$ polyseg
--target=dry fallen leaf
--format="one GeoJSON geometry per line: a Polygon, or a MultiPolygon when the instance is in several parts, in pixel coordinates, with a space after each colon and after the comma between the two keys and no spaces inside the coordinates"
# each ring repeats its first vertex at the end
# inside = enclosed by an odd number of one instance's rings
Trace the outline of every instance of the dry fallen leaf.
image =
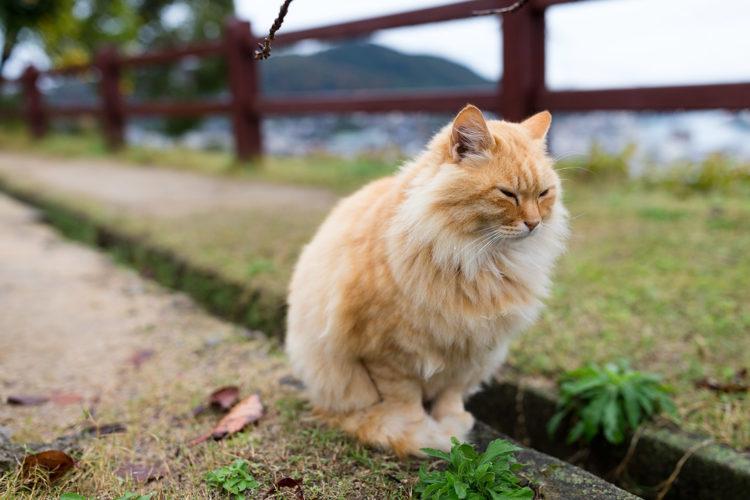
{"type": "Polygon", "coordinates": [[[727,393],[737,393],[750,392],[750,381],[748,381],[748,369],[741,369],[736,372],[730,381],[726,382],[721,382],[713,378],[705,378],[695,382],[696,387],[708,389],[718,392],[727,393]]]}
{"type": "Polygon", "coordinates": [[[236,386],[225,386],[214,391],[209,398],[209,402],[212,407],[226,411],[230,410],[239,400],[239,388],[236,386]]]}
{"type": "Polygon", "coordinates": [[[270,496],[278,492],[283,488],[295,488],[295,495],[298,500],[304,500],[304,495],[302,487],[302,480],[289,477],[284,477],[276,482],[268,492],[266,496],[270,496]]]}
{"type": "Polygon", "coordinates": [[[49,397],[53,404],[64,406],[65,405],[77,404],[81,403],[84,399],[82,395],[74,393],[54,393],[49,397]]]}
{"type": "Polygon", "coordinates": [[[34,471],[39,470],[47,473],[50,482],[54,482],[61,477],[75,465],[74,460],[67,454],[59,450],[48,450],[36,454],[25,456],[22,466],[22,477],[26,480],[34,477],[34,471]]]}
{"type": "Polygon", "coordinates": [[[126,462],[115,470],[115,474],[119,477],[125,479],[129,477],[139,483],[146,483],[160,479],[166,475],[166,470],[162,464],[135,464],[128,462],[126,462]]]}
{"type": "Polygon", "coordinates": [[[136,369],[140,367],[143,363],[155,355],[155,351],[148,349],[140,349],[133,354],[128,360],[136,369]]]}
{"type": "Polygon", "coordinates": [[[218,440],[242,430],[245,426],[258,420],[262,417],[264,409],[258,394],[254,394],[241,401],[231,409],[231,411],[221,419],[212,431],[191,441],[190,445],[195,445],[203,442],[210,438],[218,440]]]}
{"type": "Polygon", "coordinates": [[[25,406],[32,406],[44,404],[48,402],[49,398],[45,396],[31,395],[12,395],[8,396],[6,401],[8,405],[25,406]]]}

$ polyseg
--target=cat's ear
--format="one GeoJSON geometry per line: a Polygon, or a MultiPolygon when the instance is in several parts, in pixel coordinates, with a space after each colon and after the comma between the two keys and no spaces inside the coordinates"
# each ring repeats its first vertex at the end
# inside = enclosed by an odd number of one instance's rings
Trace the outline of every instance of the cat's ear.
{"type": "Polygon", "coordinates": [[[480,110],[476,106],[468,105],[459,112],[453,122],[450,143],[450,153],[453,161],[458,162],[462,159],[471,156],[484,156],[494,145],[494,140],[489,130],[486,122],[480,110]]]}
{"type": "Polygon", "coordinates": [[[545,138],[551,125],[552,117],[551,113],[548,111],[542,111],[523,121],[521,125],[525,127],[529,132],[534,140],[541,140],[545,138]]]}

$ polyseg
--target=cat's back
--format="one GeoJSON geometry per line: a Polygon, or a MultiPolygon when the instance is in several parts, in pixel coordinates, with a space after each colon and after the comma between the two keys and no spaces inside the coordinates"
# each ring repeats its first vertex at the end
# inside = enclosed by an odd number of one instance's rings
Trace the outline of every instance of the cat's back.
{"type": "Polygon", "coordinates": [[[387,221],[392,214],[399,195],[399,179],[395,176],[389,176],[372,182],[364,186],[354,193],[343,199],[336,205],[327,217],[305,250],[319,246],[338,245],[361,243],[362,237],[367,238],[382,230],[387,221]]]}
{"type": "Polygon", "coordinates": [[[362,264],[362,250],[366,247],[371,247],[378,242],[399,198],[400,182],[397,176],[389,176],[372,182],[364,186],[354,193],[344,198],[335,206],[321,225],[312,239],[304,248],[296,265],[290,285],[290,306],[295,299],[295,295],[312,292],[311,287],[325,286],[352,266],[362,264]],[[359,263],[352,262],[354,255],[359,263]]]}

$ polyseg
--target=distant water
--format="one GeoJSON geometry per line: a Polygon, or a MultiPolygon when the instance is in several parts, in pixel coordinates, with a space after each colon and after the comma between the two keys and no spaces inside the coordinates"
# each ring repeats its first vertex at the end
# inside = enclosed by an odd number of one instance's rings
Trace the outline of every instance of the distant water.
{"type": "MultiPolygon", "coordinates": [[[[616,153],[633,144],[637,148],[632,168],[637,172],[646,164],[669,164],[679,161],[698,161],[710,154],[721,153],[740,161],[750,161],[750,110],[739,113],[716,111],[676,113],[633,113],[629,112],[572,114],[564,113],[555,115],[550,138],[550,149],[556,157],[585,155],[595,143],[605,151],[616,153]]],[[[403,113],[373,114],[356,113],[347,116],[321,115],[266,119],[262,124],[266,151],[271,154],[300,156],[319,153],[350,157],[366,154],[411,156],[419,152],[434,133],[451,119],[449,115],[403,113]]],[[[196,148],[232,149],[232,138],[228,119],[215,118],[204,121],[201,126],[178,139],[169,138],[157,132],[156,121],[130,123],[127,132],[129,143],[155,147],[168,147],[178,145],[196,148]]]]}

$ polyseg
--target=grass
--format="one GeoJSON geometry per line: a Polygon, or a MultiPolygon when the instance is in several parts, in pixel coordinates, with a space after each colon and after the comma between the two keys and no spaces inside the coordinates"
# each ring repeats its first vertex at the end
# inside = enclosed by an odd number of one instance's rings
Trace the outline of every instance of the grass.
{"type": "MultiPolygon", "coordinates": [[[[92,439],[83,443],[77,467],[53,485],[24,486],[16,471],[0,476],[0,498],[57,498],[64,492],[77,493],[88,498],[117,498],[129,492],[141,495],[153,493],[155,498],[227,498],[216,487],[217,481],[206,481],[206,475],[238,460],[248,461],[250,474],[259,484],[257,491],[265,493],[282,477],[300,478],[307,498],[407,498],[417,477],[415,462],[397,460],[389,455],[365,448],[350,438],[317,422],[297,389],[281,382],[289,373],[278,343],[264,338],[248,339],[240,329],[210,321],[205,324],[201,334],[180,336],[168,331],[146,330],[139,333],[145,341],[159,347],[156,355],[138,369],[128,368],[116,399],[108,398],[98,406],[96,416],[83,414],[79,427],[99,423],[121,422],[127,425],[126,432],[92,439]],[[219,417],[210,411],[195,418],[191,410],[203,403],[213,389],[229,384],[239,384],[243,396],[258,391],[267,411],[257,424],[227,439],[190,446],[188,442],[212,427],[219,417]],[[165,474],[162,479],[145,484],[117,476],[117,469],[128,463],[160,466],[165,474]]],[[[50,430],[30,420],[13,424],[18,439],[32,442],[50,434],[50,430]]],[[[268,498],[294,498],[294,490],[286,489],[268,498]]],[[[185,322],[195,321],[187,309],[185,322]]],[[[250,481],[243,475],[244,486],[250,487],[250,481]]],[[[242,484],[226,482],[231,488],[242,484]]],[[[58,429],[62,433],[72,429],[58,429]]]]}
{"type": "MultiPolygon", "coordinates": [[[[708,434],[741,450],[750,447],[750,398],[745,394],[722,394],[695,387],[695,381],[704,377],[727,378],[739,369],[750,366],[750,311],[750,258],[750,199],[740,191],[722,188],[724,175],[711,166],[716,178],[707,189],[684,189],[686,184],[629,181],[619,163],[598,152],[594,157],[560,167],[566,179],[566,203],[572,215],[572,240],[557,270],[553,292],[542,318],[513,345],[509,361],[522,375],[552,378],[589,362],[606,363],[626,355],[635,369],[662,374],[666,383],[675,389],[676,422],[687,430],[708,434]],[[588,174],[576,174],[582,164],[588,174]],[[613,167],[600,166],[608,161],[613,167]]],[[[60,193],[52,194],[133,232],[139,232],[194,261],[215,269],[235,279],[252,281],[271,288],[280,299],[301,245],[310,237],[325,211],[307,213],[303,218],[272,213],[237,211],[210,212],[182,218],[130,217],[100,203],[60,193]]],[[[271,158],[253,171],[217,161],[194,167],[201,171],[282,182],[292,179],[305,184],[328,186],[341,194],[394,168],[375,160],[329,161],[318,157],[309,160],[271,158]]],[[[51,138],[37,148],[53,155],[58,140],[51,138]]],[[[125,161],[132,153],[127,150],[117,155],[125,161]]],[[[0,147],[11,141],[0,136],[0,147]]],[[[180,168],[190,168],[194,158],[180,168]]]]}

